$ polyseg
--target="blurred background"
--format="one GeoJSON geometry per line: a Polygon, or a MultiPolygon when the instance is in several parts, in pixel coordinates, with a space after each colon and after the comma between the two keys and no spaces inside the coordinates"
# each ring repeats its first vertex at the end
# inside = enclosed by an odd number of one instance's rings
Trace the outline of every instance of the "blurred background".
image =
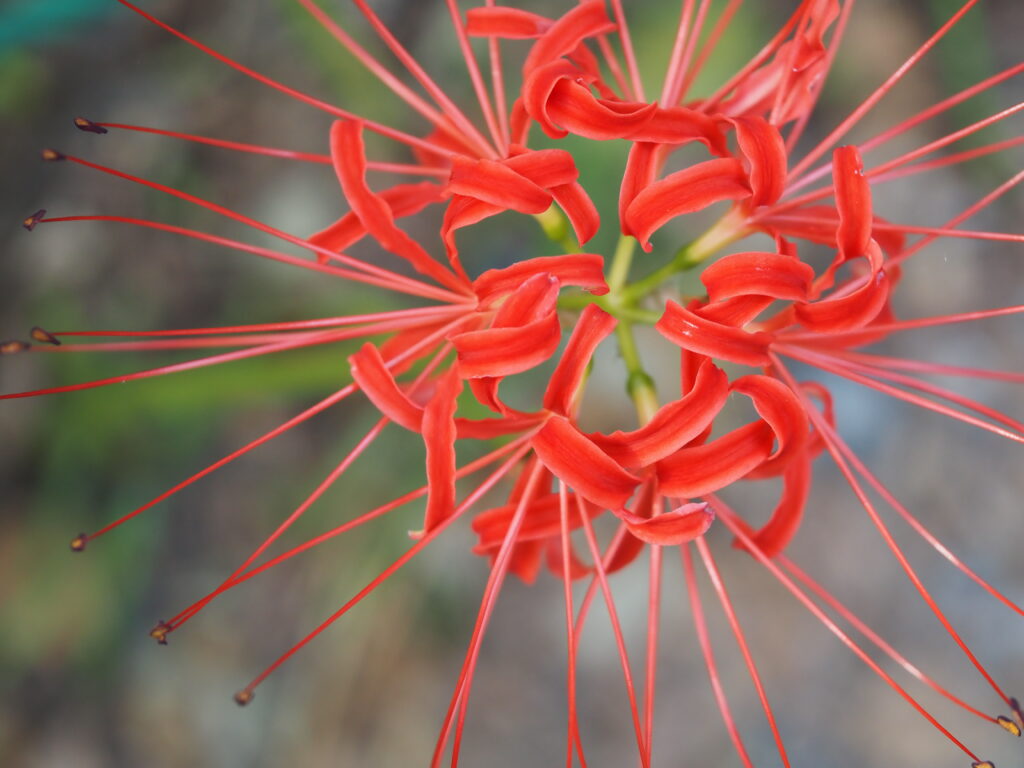
{"type": "MultiPolygon", "coordinates": [[[[230,696],[404,551],[423,511],[414,504],[306,554],[224,595],[160,648],[146,634],[152,626],[214,588],[304,498],[375,421],[364,400],[353,398],[165,501],[73,557],[67,542],[136,507],[347,383],[348,344],[339,344],[118,386],[0,404],[0,766],[426,766],[462,659],[487,573],[466,525],[457,527],[269,679],[248,709],[237,709],[230,696]]],[[[278,243],[164,195],[74,165],[39,163],[38,150],[49,145],[204,197],[301,236],[339,217],[345,208],[331,169],[131,133],[81,134],[71,118],[130,123],[322,153],[331,117],[253,82],[108,0],[5,0],[0,7],[0,338],[24,338],[33,324],[56,330],[181,328],[311,318],[402,306],[394,297],[183,238],[119,224],[46,224],[29,235],[19,222],[38,207],[56,216],[94,213],[151,218],[278,248],[278,243]]],[[[868,765],[962,766],[965,759],[874,676],[717,528],[709,535],[746,629],[795,764],[850,768],[868,765]]],[[[1018,601],[1024,600],[1024,563],[1020,557],[1021,461],[1015,444],[842,382],[831,380],[842,433],[898,496],[968,563],[1018,601]]],[[[564,759],[565,640],[560,583],[544,574],[533,587],[509,580],[484,645],[471,701],[464,766],[559,765],[564,759]]],[[[821,458],[807,518],[791,554],[927,672],[986,711],[999,712],[998,702],[921,603],[835,470],[821,458]]],[[[141,5],[187,33],[288,85],[407,131],[426,131],[290,0],[147,0],[141,5]]],[[[718,717],[692,627],[677,556],[667,558],[654,753],[657,766],[739,765],[718,717]]],[[[852,134],[860,140],[1019,60],[1024,7],[1014,0],[983,2],[852,134]]],[[[824,135],[956,9],[949,0],[862,0],[804,144],[824,135]]],[[[900,288],[897,311],[906,318],[1024,303],[1019,247],[962,240],[939,243],[914,259],[900,288]]],[[[894,531],[952,619],[1010,694],[1024,695],[1021,619],[989,598],[894,520],[894,531]]],[[[635,743],[607,616],[598,600],[581,647],[580,716],[590,766],[634,765],[635,743]]],[[[422,483],[422,447],[393,427],[280,543],[289,547],[422,483]]],[[[937,227],[1021,168],[1019,150],[875,188],[876,210],[894,221],[937,227]]],[[[880,349],[888,355],[1018,371],[1024,354],[1020,321],[1011,318],[897,336],[880,349]]],[[[380,0],[372,6],[461,105],[473,101],[440,0],[380,0]]],[[[58,354],[5,356],[0,362],[0,392],[12,392],[89,380],[185,359],[162,353],[58,354]]],[[[778,765],[770,735],[724,619],[708,588],[704,594],[720,668],[738,722],[758,765],[778,765]]],[[[465,262],[473,274],[527,255],[556,252],[531,222],[507,216],[459,236],[465,262]]],[[[743,8],[696,90],[706,94],[763,44],[795,4],[773,0],[743,8]]],[[[875,163],[1022,101],[1019,77],[918,128],[870,158],[875,163]]],[[[1020,744],[995,727],[970,718],[910,680],[909,688],[978,753],[1003,767],[1024,764],[1020,744]]],[[[640,0],[626,5],[649,83],[660,84],[679,3],[640,0]]],[[[609,253],[615,236],[614,206],[625,146],[582,154],[583,181],[606,215],[595,251],[609,253]]],[[[642,666],[648,571],[642,560],[612,580],[638,675],[642,666]]],[[[600,424],[628,425],[613,359],[587,399],[600,424]]],[[[1015,192],[969,222],[970,229],[1019,231],[1023,198],[1015,192]]],[[[1020,390],[993,382],[955,381],[958,390],[1020,417],[1020,390]]],[[[771,511],[778,489],[763,483],[738,489],[730,498],[754,522],[771,511]]],[[[382,49],[348,3],[323,3],[374,52],[382,49]]],[[[965,148],[1020,135],[1020,121],[1009,120],[959,146],[965,148]]],[[[437,217],[406,226],[437,253],[437,217]]],[[[674,363],[662,345],[646,352],[665,371],[674,363]]],[[[521,4],[553,15],[546,3],[521,4]]],[[[377,256],[364,244],[353,255],[377,256]]]]}

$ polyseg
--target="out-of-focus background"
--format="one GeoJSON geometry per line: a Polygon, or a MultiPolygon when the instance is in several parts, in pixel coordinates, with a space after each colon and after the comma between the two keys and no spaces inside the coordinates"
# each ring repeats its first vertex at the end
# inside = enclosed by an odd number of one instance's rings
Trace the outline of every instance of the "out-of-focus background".
{"type": "MultiPolygon", "coordinates": [[[[375,420],[365,402],[355,397],[167,500],[73,557],[67,541],[128,511],[345,384],[351,345],[341,344],[95,390],[0,403],[0,763],[19,768],[115,766],[399,766],[426,765],[467,643],[487,571],[465,526],[458,527],[270,678],[247,709],[236,708],[230,696],[404,550],[422,512],[414,504],[230,591],[159,648],[147,630],[216,586],[312,489],[375,420]]],[[[94,213],[150,218],[275,246],[270,239],[165,195],[70,164],[41,164],[37,151],[48,145],[176,187],[305,236],[345,210],[331,169],[136,134],[82,135],[70,123],[78,115],[323,153],[331,117],[273,92],[193,49],[110,0],[5,0],[0,15],[0,338],[24,338],[29,327],[155,329],[301,319],[400,306],[391,296],[186,239],[118,224],[52,224],[27,234],[19,221],[40,207],[57,216],[94,213]]],[[[850,768],[881,765],[962,766],[966,761],[716,528],[710,536],[773,701],[794,764],[850,768]]],[[[1016,444],[844,383],[832,381],[841,431],[891,488],[958,554],[1017,601],[1024,600],[1024,566],[1019,555],[1021,464],[1016,444]]],[[[483,649],[469,714],[463,764],[468,767],[557,765],[564,760],[565,639],[560,583],[544,574],[533,587],[509,580],[483,649]]],[[[999,702],[925,609],[834,469],[824,457],[793,557],[856,609],[917,665],[985,711],[1000,712],[999,702]]],[[[289,0],[153,0],[141,4],[173,25],[285,84],[418,134],[426,130],[289,0]]],[[[655,765],[739,765],[721,726],[693,631],[677,555],[667,556],[655,744],[655,765]]],[[[1024,7],[1014,0],[982,2],[852,135],[861,139],[1019,60],[1024,7]]],[[[833,127],[956,8],[949,0],[862,1],[804,145],[833,127]]],[[[1024,303],[1019,247],[965,240],[943,242],[915,258],[899,291],[898,312],[913,317],[1024,303]]],[[[969,583],[889,515],[915,566],[1008,692],[1024,695],[1022,620],[969,583]]],[[[635,746],[619,666],[600,601],[582,643],[579,696],[582,728],[591,766],[634,765],[635,746]]],[[[394,427],[285,537],[294,544],[422,483],[422,448],[394,427]]],[[[878,212],[895,221],[936,227],[1020,169],[1022,154],[1011,152],[874,189],[878,212]]],[[[891,355],[1018,371],[1024,354],[1019,319],[1007,319],[905,335],[883,347],[891,355]]],[[[380,0],[372,6],[460,104],[472,99],[441,0],[380,0]]],[[[0,392],[11,392],[94,379],[184,359],[159,353],[57,354],[7,356],[0,361],[0,392]]],[[[758,765],[777,765],[771,737],[712,591],[705,589],[716,652],[735,715],[758,765]]],[[[459,237],[472,273],[530,254],[555,252],[528,219],[507,217],[459,237]]],[[[719,83],[767,39],[794,4],[773,0],[742,9],[697,90],[719,83]]],[[[1020,744],[992,725],[970,718],[908,678],[907,686],[977,752],[1002,767],[1024,764],[1020,744]]],[[[870,160],[888,158],[1018,102],[1024,89],[1017,78],[916,129],[870,160]]],[[[680,4],[647,0],[626,3],[649,83],[658,83],[680,4]]],[[[643,561],[612,580],[638,675],[643,661],[647,569],[643,561]]],[[[615,235],[614,202],[624,154],[621,147],[587,159],[583,181],[607,214],[595,250],[608,253],[615,235]]],[[[1020,418],[1022,398],[1010,385],[957,381],[960,390],[1020,418]]],[[[967,224],[971,229],[1020,230],[1021,195],[1014,193],[967,224]]],[[[626,425],[618,378],[597,385],[587,405],[609,424],[626,425]]],[[[739,508],[763,520],[777,489],[760,483],[732,495],[739,508]]],[[[383,48],[348,3],[323,3],[373,52],[383,48]]],[[[1019,136],[1012,119],[959,147],[1019,136]]],[[[436,252],[436,218],[409,228],[436,252]]]]}

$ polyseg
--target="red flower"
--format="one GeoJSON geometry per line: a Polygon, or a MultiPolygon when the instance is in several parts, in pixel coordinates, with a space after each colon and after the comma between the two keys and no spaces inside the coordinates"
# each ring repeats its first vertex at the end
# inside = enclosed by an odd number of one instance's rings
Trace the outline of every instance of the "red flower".
{"type": "MultiPolygon", "coordinates": [[[[48,149],[44,159],[69,161],[162,191],[310,252],[305,258],[163,223],[113,216],[28,217],[24,226],[89,219],[128,223],[211,242],[304,269],[414,297],[422,305],[390,312],[221,328],[129,332],[32,330],[33,349],[59,351],[228,347],[231,351],[108,379],[1,396],[7,398],[64,392],[350,339],[365,342],[348,360],[353,383],[97,532],[74,538],[75,551],[186,486],[359,391],[382,418],[313,493],[216,589],[152,629],[161,644],[215,598],[286,559],[423,496],[425,517],[406,553],[237,694],[244,705],[264,678],[448,529],[471,515],[477,553],[490,561],[490,578],[433,758],[438,765],[451,736],[457,764],[475,664],[502,583],[509,571],[531,583],[545,564],[565,590],[569,661],[567,765],[584,758],[575,705],[576,645],[591,599],[576,612],[571,582],[585,578],[603,593],[615,630],[641,765],[651,765],[657,613],[663,547],[679,547],[696,628],[723,719],[743,763],[751,763],[719,681],[691,558],[696,548],[736,637],[786,767],[790,764],[772,709],[705,535],[716,521],[854,652],[977,765],[986,765],[878,665],[820,606],[819,598],[882,651],[962,709],[1019,735],[1021,710],[983,666],[938,606],[895,541],[865,489],[870,486],[958,569],[1020,614],[1024,612],[953,556],[871,473],[841,438],[827,388],[794,376],[791,359],[1024,443],[1024,424],[911,374],[956,372],[1020,383],[1020,376],[891,359],[855,351],[900,330],[1017,313],[1021,307],[899,322],[891,304],[904,261],[936,237],[961,236],[1020,242],[1024,236],[958,230],[959,223],[1018,183],[1021,173],[941,228],[902,226],[875,214],[871,181],[930,170],[940,161],[910,162],[1019,109],[865,170],[862,156],[914,123],[953,107],[967,90],[863,145],[838,146],[850,129],[975,2],[971,0],[891,78],[807,155],[793,151],[824,85],[853,5],[832,0],[805,0],[769,44],[708,98],[686,100],[690,87],[739,6],[731,1],[702,39],[709,3],[685,2],[660,99],[646,100],[621,1],[585,0],[555,19],[490,2],[461,16],[454,0],[447,4],[485,125],[479,129],[389,32],[365,0],[353,0],[363,17],[427,96],[414,92],[311,0],[299,3],[380,81],[427,121],[429,133],[420,137],[365,119],[281,85],[221,55],[123,0],[122,4],[242,73],[333,115],[328,155],[311,155],[122,124],[76,120],[84,131],[137,130],[332,166],[349,210],[310,238],[299,237],[170,187],[48,149]],[[1015,720],[974,707],[918,671],[784,554],[806,514],[814,460],[825,452],[837,465],[909,580],[1015,720]],[[482,271],[476,254],[461,255],[454,233],[504,211],[537,218],[558,243],[570,224],[580,247],[597,233],[601,221],[569,149],[529,147],[533,123],[549,138],[631,142],[617,201],[620,244],[609,264],[595,253],[526,254],[509,267],[482,271]],[[425,447],[424,486],[265,561],[269,548],[391,423],[415,434],[425,447]],[[608,577],[649,551],[653,588],[645,703],[639,703],[608,577]],[[635,429],[590,433],[582,427],[583,395],[596,352],[614,333],[628,373],[627,390],[638,415],[635,429]],[[718,204],[728,206],[716,225],[639,279],[630,280],[636,242],[656,260],[672,221],[718,204]],[[661,405],[632,335],[636,324],[652,325],[681,362],[677,394],[661,405]],[[767,522],[756,529],[718,496],[738,482],[779,477],[782,492],[767,522]],[[506,378],[554,364],[533,407],[511,407],[501,391],[506,378]],[[507,105],[499,41],[527,40],[521,90],[507,105]],[[398,224],[436,203],[446,207],[436,242],[418,242],[398,224]],[[371,162],[363,139],[369,130],[408,149],[412,163],[371,162]],[[362,238],[400,259],[407,270],[388,269],[344,252],[362,238]],[[677,274],[715,257],[701,274],[702,296],[667,295],[677,274]],[[772,238],[774,250],[720,252],[754,232],[772,238]],[[469,38],[486,39],[494,77],[488,90],[469,38]],[[695,143],[704,158],[664,174],[673,151],[695,143]],[[491,451],[460,467],[458,441],[485,441],[491,451]],[[749,401],[756,416],[726,430],[731,400],[749,401]],[[603,516],[615,521],[618,533],[602,552],[592,522],[603,516]],[[459,501],[457,481],[495,463],[499,465],[459,501]],[[505,479],[514,479],[505,500],[481,511],[479,502],[505,479]],[[800,254],[811,242],[833,255],[822,271],[800,254]],[[368,176],[381,172],[430,179],[380,186],[368,176]],[[136,337],[134,341],[63,344],[78,337],[136,337]],[[464,414],[470,398],[494,415],[471,419],[464,414]],[[796,193],[828,173],[833,183],[811,192],[796,193]],[[608,36],[622,47],[622,64],[608,36]]],[[[0,347],[6,353],[26,351],[29,343],[13,341],[0,347]]],[[[977,91],[1019,72],[1019,66],[977,87],[977,91]]]]}

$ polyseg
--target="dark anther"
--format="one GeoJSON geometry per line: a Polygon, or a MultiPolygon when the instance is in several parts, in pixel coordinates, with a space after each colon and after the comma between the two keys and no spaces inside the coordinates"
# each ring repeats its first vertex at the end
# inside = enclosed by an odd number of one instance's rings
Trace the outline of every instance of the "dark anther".
{"type": "Polygon", "coordinates": [[[33,326],[30,332],[32,339],[38,342],[57,346],[61,346],[61,341],[55,336],[39,326],[33,326]]]}
{"type": "Polygon", "coordinates": [[[171,630],[170,625],[163,621],[160,621],[149,633],[150,637],[156,640],[159,645],[168,645],[167,636],[171,630]]]}
{"type": "Polygon", "coordinates": [[[80,130],[97,134],[105,134],[109,131],[104,127],[92,121],[82,117],[76,117],[74,120],[74,125],[80,130]]]}
{"type": "Polygon", "coordinates": [[[995,768],[994,762],[989,761],[983,761],[979,762],[972,762],[972,768],[995,768]]]}
{"type": "Polygon", "coordinates": [[[42,150],[41,155],[42,159],[49,162],[56,161],[61,161],[66,159],[65,155],[52,149],[47,148],[42,150]]]}
{"type": "Polygon", "coordinates": [[[249,704],[252,700],[254,696],[253,692],[247,689],[244,689],[234,694],[234,699],[238,706],[243,707],[249,704]]]}
{"type": "Polygon", "coordinates": [[[1001,715],[996,718],[999,725],[1014,736],[1021,737],[1022,733],[1022,730],[1018,723],[1007,717],[1001,715]]]}
{"type": "Polygon", "coordinates": [[[8,340],[6,341],[0,342],[0,355],[7,355],[14,354],[26,351],[32,346],[29,343],[18,340],[8,340]]]}
{"type": "Polygon", "coordinates": [[[46,213],[46,209],[40,209],[23,220],[22,226],[29,231],[33,231],[35,227],[44,217],[46,213]]]}
{"type": "Polygon", "coordinates": [[[1024,713],[1018,700],[1011,696],[1009,700],[1014,719],[1021,728],[1024,728],[1024,713]]]}
{"type": "Polygon", "coordinates": [[[80,533],[71,540],[70,545],[70,549],[74,552],[81,552],[85,550],[88,539],[87,533],[80,533]]]}

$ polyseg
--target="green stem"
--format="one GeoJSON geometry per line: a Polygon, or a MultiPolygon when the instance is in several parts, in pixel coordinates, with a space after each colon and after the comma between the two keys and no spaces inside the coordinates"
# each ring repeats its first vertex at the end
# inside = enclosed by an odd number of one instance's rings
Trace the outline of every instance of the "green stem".
{"type": "Polygon", "coordinates": [[[731,209],[698,239],[681,248],[670,262],[637,281],[625,287],[620,293],[620,301],[627,305],[632,305],[648,294],[656,290],[667,280],[679,273],[693,268],[729,244],[749,234],[750,230],[745,224],[742,212],[738,209],[731,209]]]}
{"type": "MultiPolygon", "coordinates": [[[[595,304],[619,320],[616,331],[622,357],[628,373],[627,390],[634,403],[641,424],[649,423],[659,409],[654,380],[643,367],[633,333],[633,323],[654,324],[660,319],[660,312],[642,309],[637,305],[640,300],[677,274],[697,265],[724,247],[749,233],[742,211],[737,208],[731,210],[699,238],[678,251],[670,262],[632,284],[627,284],[637,242],[632,236],[620,236],[607,275],[608,293],[602,297],[579,291],[559,296],[558,308],[569,310],[581,310],[590,304],[595,304]]],[[[568,237],[568,224],[562,212],[553,207],[536,217],[549,238],[558,243],[568,237]]]]}
{"type": "Polygon", "coordinates": [[[683,247],[673,260],[626,287],[622,292],[622,298],[626,303],[633,304],[660,287],[664,282],[683,270],[680,257],[686,254],[687,248],[683,247]]]}
{"type": "Polygon", "coordinates": [[[575,240],[574,236],[570,235],[570,226],[567,218],[556,205],[552,204],[545,212],[533,215],[541,227],[546,237],[562,247],[566,253],[577,253],[581,252],[581,247],[575,240]]]}
{"type": "Polygon", "coordinates": [[[624,306],[616,301],[612,295],[597,296],[581,291],[565,292],[559,296],[557,305],[559,309],[567,311],[579,311],[591,304],[595,304],[608,313],[617,318],[643,324],[652,325],[660,319],[662,313],[633,306],[624,306]]]}
{"type": "Polygon", "coordinates": [[[637,242],[635,238],[625,235],[621,235],[616,248],[609,271],[607,281],[612,295],[618,294],[625,285],[628,277],[637,242]]]}
{"type": "Polygon", "coordinates": [[[635,405],[640,423],[645,424],[649,422],[658,410],[658,401],[653,379],[643,368],[639,355],[632,329],[632,323],[625,321],[621,321],[616,329],[621,354],[628,372],[627,385],[627,390],[635,405]]]}

